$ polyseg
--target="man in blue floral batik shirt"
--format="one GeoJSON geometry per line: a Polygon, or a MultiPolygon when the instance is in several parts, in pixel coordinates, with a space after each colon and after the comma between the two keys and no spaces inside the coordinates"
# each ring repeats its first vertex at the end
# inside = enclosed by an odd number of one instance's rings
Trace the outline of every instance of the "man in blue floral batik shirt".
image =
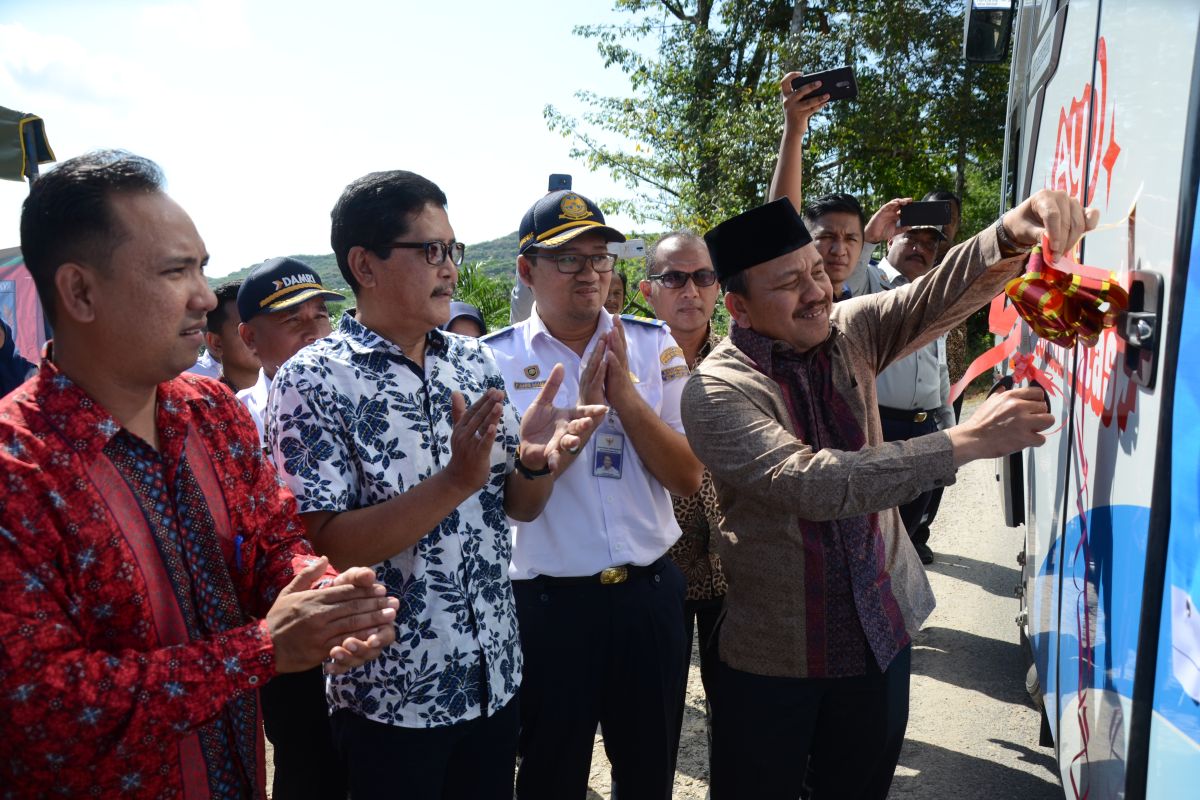
{"type": "Polygon", "coordinates": [[[333,211],[332,244],[342,274],[356,295],[357,313],[343,316],[339,328],[286,363],[275,376],[267,413],[267,438],[283,480],[295,493],[311,541],[333,564],[367,563],[400,601],[395,645],[385,649],[374,668],[351,671],[328,682],[335,744],[348,764],[353,797],[511,798],[519,719],[517,707],[522,658],[508,567],[512,551],[506,517],[532,521],[547,503],[556,474],[572,461],[608,408],[602,405],[555,408],[552,403],[562,379],[562,366],[555,366],[538,398],[519,421],[490,350],[475,339],[437,330],[448,321],[463,250],[447,218],[445,194],[428,180],[407,171],[368,174],[347,187],[333,211]]]}

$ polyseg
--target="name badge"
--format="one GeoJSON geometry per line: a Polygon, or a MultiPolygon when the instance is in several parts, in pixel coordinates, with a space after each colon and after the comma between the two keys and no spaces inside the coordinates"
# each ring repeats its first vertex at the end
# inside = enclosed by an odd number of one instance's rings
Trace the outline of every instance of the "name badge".
{"type": "Polygon", "coordinates": [[[606,430],[602,430],[596,433],[596,446],[594,452],[593,475],[600,478],[617,479],[622,478],[623,462],[623,454],[625,439],[623,434],[606,430]]]}

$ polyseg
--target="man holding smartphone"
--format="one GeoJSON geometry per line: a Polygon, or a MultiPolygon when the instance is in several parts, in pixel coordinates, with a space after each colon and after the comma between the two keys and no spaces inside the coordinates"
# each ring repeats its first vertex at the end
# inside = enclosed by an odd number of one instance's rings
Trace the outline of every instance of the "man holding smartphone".
{"type": "MultiPolygon", "coordinates": [[[[930,343],[892,364],[878,375],[876,383],[880,417],[885,441],[903,441],[953,427],[957,421],[949,397],[950,384],[946,355],[946,337],[944,333],[930,343]]],[[[910,284],[933,269],[939,245],[945,238],[938,226],[918,225],[905,230],[890,240],[888,254],[878,267],[887,281],[887,289],[910,284]]],[[[929,529],[920,525],[933,496],[932,488],[899,507],[902,521],[923,564],[933,564],[934,554],[928,543],[929,529]]]]}

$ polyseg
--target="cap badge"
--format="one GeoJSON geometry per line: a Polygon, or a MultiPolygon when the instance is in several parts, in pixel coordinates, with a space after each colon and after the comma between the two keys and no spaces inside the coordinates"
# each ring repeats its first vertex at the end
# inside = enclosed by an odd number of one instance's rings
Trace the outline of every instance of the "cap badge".
{"type": "Polygon", "coordinates": [[[535,364],[525,367],[523,371],[525,376],[531,380],[537,379],[540,374],[540,366],[535,364]]]}
{"type": "Polygon", "coordinates": [[[582,220],[595,215],[588,208],[585,200],[577,194],[568,194],[561,199],[560,204],[560,219],[577,220],[582,220]]]}

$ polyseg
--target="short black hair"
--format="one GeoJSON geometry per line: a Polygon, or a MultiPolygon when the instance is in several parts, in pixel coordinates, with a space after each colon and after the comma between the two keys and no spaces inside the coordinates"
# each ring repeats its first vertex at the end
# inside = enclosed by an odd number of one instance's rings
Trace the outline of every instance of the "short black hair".
{"type": "Polygon", "coordinates": [[[234,313],[237,313],[237,295],[242,283],[241,279],[224,283],[214,290],[218,302],[215,308],[206,315],[206,331],[219,335],[223,327],[229,318],[231,304],[234,313]]]}
{"type": "Polygon", "coordinates": [[[647,274],[655,273],[655,268],[658,258],[658,252],[660,248],[670,241],[680,240],[685,244],[694,244],[707,249],[707,245],[702,236],[689,229],[675,229],[661,236],[648,250],[646,258],[647,274]]]}
{"type": "Polygon", "coordinates": [[[331,244],[342,276],[357,295],[359,287],[350,269],[348,255],[352,248],[359,246],[372,250],[381,258],[386,258],[389,251],[385,246],[409,230],[414,217],[427,205],[433,204],[445,208],[448,201],[443,191],[431,181],[415,173],[401,170],[370,173],[356,180],[346,187],[332,211],[331,244]]]}
{"type": "Polygon", "coordinates": [[[745,276],[745,269],[731,276],[721,284],[722,290],[726,293],[733,293],[738,294],[744,297],[748,297],[748,286],[745,276]]]}
{"type": "Polygon", "coordinates": [[[831,193],[819,197],[813,200],[805,206],[802,215],[806,224],[815,224],[818,219],[828,213],[845,213],[857,216],[862,227],[866,227],[866,217],[861,205],[855,197],[847,193],[831,193]]]}
{"type": "Polygon", "coordinates": [[[626,274],[622,271],[616,271],[616,275],[620,278],[622,285],[623,289],[623,293],[628,293],[628,278],[626,274]]]}
{"type": "Polygon", "coordinates": [[[151,193],[164,191],[165,181],[161,169],[153,161],[122,150],[98,150],[66,160],[34,181],[23,204],[20,223],[21,248],[26,266],[33,278],[46,318],[52,325],[55,320],[55,276],[61,264],[76,261],[104,269],[109,266],[113,252],[127,235],[117,221],[110,204],[110,196],[117,193],[151,193]]]}
{"type": "Polygon", "coordinates": [[[922,199],[924,201],[949,201],[953,203],[961,216],[962,205],[959,196],[947,190],[936,190],[927,193],[922,199]]]}

